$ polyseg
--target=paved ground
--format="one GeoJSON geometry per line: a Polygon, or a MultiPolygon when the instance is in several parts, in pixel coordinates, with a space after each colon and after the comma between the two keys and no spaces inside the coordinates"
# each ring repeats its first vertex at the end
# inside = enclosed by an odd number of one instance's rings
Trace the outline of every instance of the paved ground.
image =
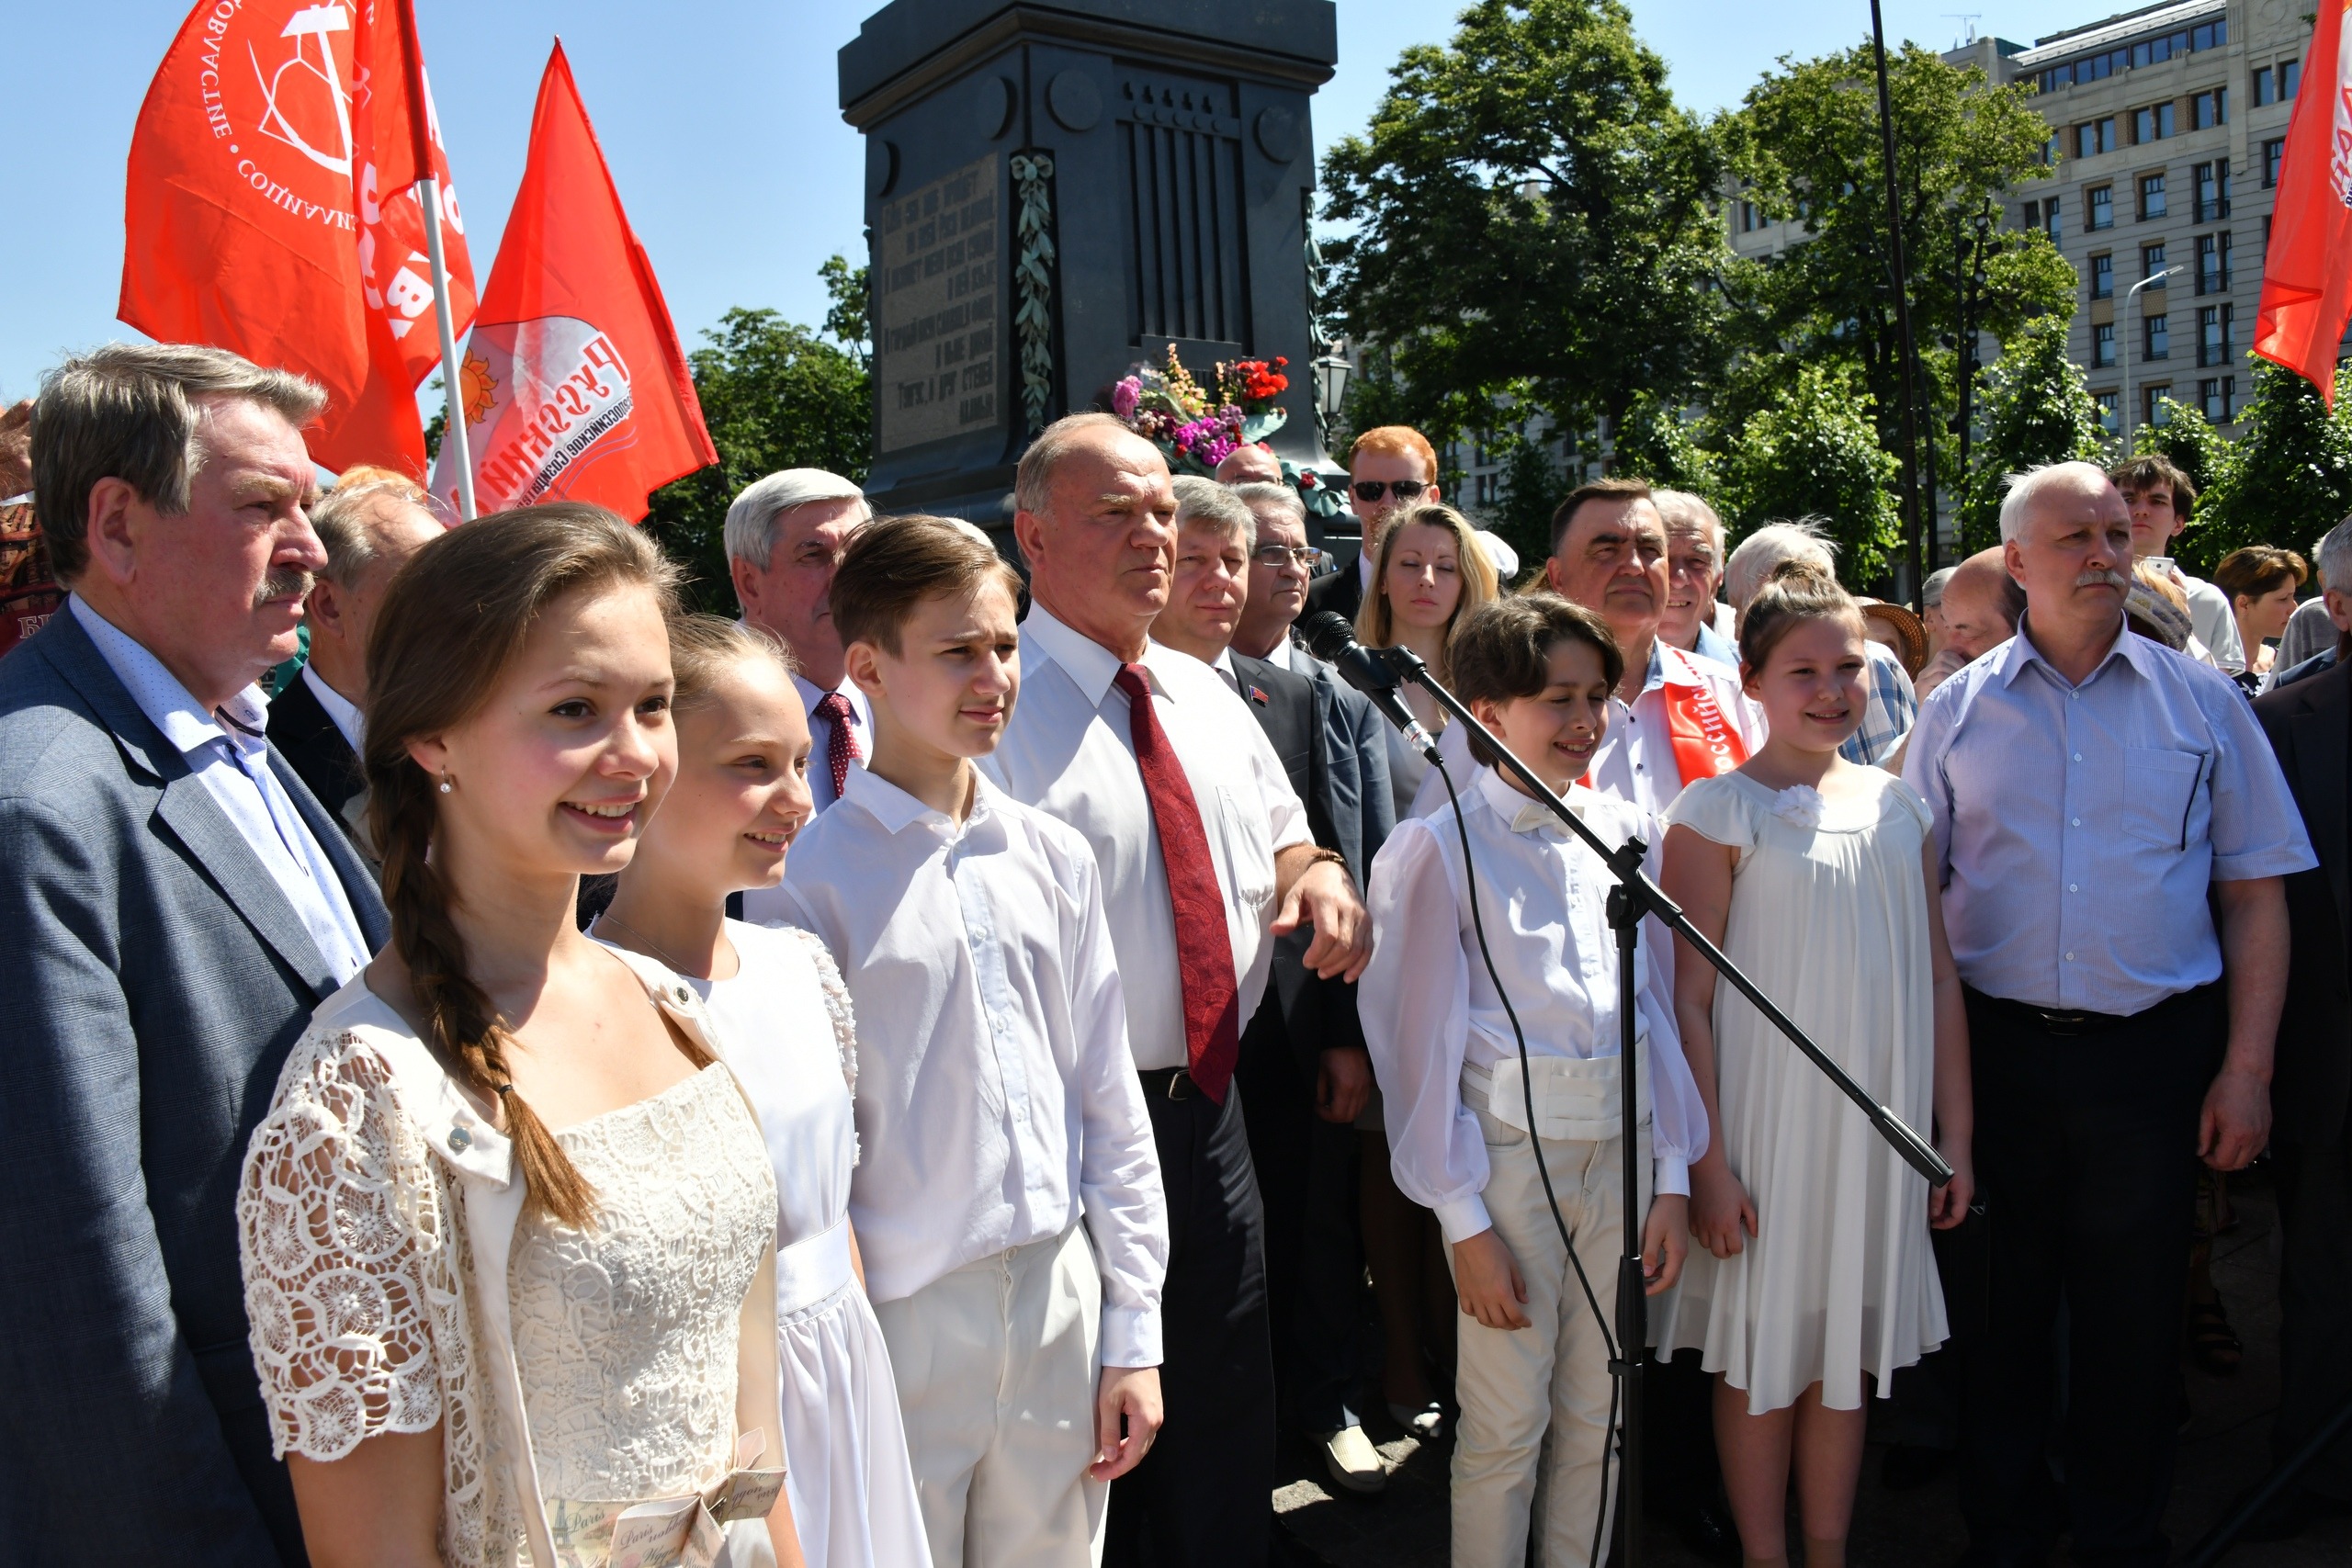
{"type": "MultiPolygon", "coordinates": [[[[2258,1170],[2233,1183],[2239,1224],[2215,1243],[2215,1273],[2233,1324],[2247,1345],[2245,1364],[2233,1379],[2214,1379],[2192,1369],[2188,1373],[2192,1418],[2183,1436],[2176,1486],[2167,1523],[2177,1551],[2185,1552],[2268,1467],[2268,1425],[2278,1394],[2275,1213],[2266,1176],[2258,1170]]],[[[1318,1455],[1303,1442],[1283,1452],[1284,1484],[1275,1496],[1284,1548],[1302,1568],[1437,1568],[1447,1562],[1446,1440],[1424,1448],[1399,1435],[1382,1416],[1369,1427],[1393,1468],[1388,1492],[1372,1500],[1335,1495],[1324,1485],[1318,1455]]],[[[1957,1557],[1963,1542],[1953,1483],[1948,1478],[1914,1491],[1890,1493],[1876,1483],[1882,1452],[1874,1444],[1867,1461],[1849,1560],[1859,1568],[1941,1568],[1957,1557]]],[[[2233,1568],[2311,1568],[2352,1563],[2352,1518],[2325,1522],[2297,1541],[2234,1550],[2224,1561],[2233,1568]]],[[[1703,1562],[1668,1532],[1656,1528],[1647,1534],[1647,1562],[1657,1568],[1699,1568],[1703,1562]]]]}

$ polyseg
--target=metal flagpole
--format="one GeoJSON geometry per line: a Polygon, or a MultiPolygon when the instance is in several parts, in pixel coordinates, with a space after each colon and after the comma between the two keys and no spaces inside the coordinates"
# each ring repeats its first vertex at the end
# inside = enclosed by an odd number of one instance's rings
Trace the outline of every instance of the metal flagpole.
{"type": "Polygon", "coordinates": [[[472,521],[478,514],[467,427],[460,394],[462,364],[458,355],[448,294],[437,179],[429,174],[414,187],[427,215],[426,231],[446,395],[444,443],[453,445],[461,507],[461,521],[472,521]]]}

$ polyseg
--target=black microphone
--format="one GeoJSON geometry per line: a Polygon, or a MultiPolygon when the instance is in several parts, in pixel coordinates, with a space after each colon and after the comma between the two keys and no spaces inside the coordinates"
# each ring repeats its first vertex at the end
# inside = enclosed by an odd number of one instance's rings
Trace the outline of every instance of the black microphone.
{"type": "Polygon", "coordinates": [[[1402,733],[1406,740],[1434,764],[1440,761],[1438,746],[1424,727],[1418,722],[1397,695],[1398,676],[1389,666],[1358,643],[1345,616],[1326,610],[1307,618],[1301,627],[1307,649],[1316,657],[1334,665],[1342,679],[1363,694],[1402,733]]]}

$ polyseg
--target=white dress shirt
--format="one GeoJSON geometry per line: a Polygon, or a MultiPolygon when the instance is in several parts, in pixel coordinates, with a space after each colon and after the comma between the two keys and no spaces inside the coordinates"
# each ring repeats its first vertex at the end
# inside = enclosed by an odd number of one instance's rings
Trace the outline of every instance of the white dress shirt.
{"type": "MultiPolygon", "coordinates": [[[[1129,1037],[1139,1070],[1182,1067],[1188,1061],[1173,912],[1164,863],[1133,744],[1128,696],[1114,682],[1121,662],[1114,653],[1061,623],[1041,604],[1033,605],[1021,631],[1022,689],[1005,739],[979,767],[1005,793],[1077,829],[1093,848],[1126,1009],[1129,1037]]],[[[1190,784],[1225,903],[1242,1021],[1253,1017],[1263,992],[1271,956],[1277,852],[1310,840],[1306,816],[1269,739],[1241,701],[1207,663],[1152,642],[1140,660],[1151,679],[1157,717],[1190,784]]]]}
{"type": "Polygon", "coordinates": [[[2212,656],[2212,661],[2226,673],[2235,674],[2246,668],[2246,654],[2229,597],[2214,583],[2177,572],[2187,596],[2193,635],[2212,656]]]}
{"type": "MultiPolygon", "coordinates": [[[[1401,820],[1376,857],[1371,877],[1374,955],[1358,986],[1359,1012],[1384,1098],[1394,1178],[1404,1194],[1435,1212],[1448,1244],[1476,1235],[1491,1224],[1480,1195],[1491,1170],[1478,1122],[1459,1091],[1464,1069],[1517,1061],[1519,1043],[1478,951],[1454,810],[1449,806],[1429,817],[1401,820]]],[[[1483,767],[1462,792],[1462,817],[1476,860],[1480,909],[1496,969],[1524,1033],[1529,1055],[1594,1059],[1620,1054],[1616,939],[1606,924],[1606,898],[1614,881],[1602,863],[1541,805],[1483,767]]],[[[1654,1191],[1688,1194],[1688,1168],[1707,1147],[1707,1117],[1680,1044],[1673,1007],[1669,936],[1654,919],[1645,919],[1636,953],[1636,1012],[1648,1045],[1637,1066],[1652,1109],[1654,1191]]],[[[1657,875],[1661,836],[1645,812],[1578,785],[1566,795],[1572,809],[1613,846],[1637,834],[1649,844],[1649,870],[1657,875]]]]}
{"type": "Polygon", "coordinates": [[[1743,694],[1736,669],[1682,650],[1654,637],[1645,686],[1631,705],[1612,696],[1610,728],[1594,760],[1589,778],[1596,792],[1634,804],[1651,817],[1660,817],[1681,789],[1683,782],[1672,746],[1664,686],[1670,676],[1678,684],[1702,684],[1710,692],[1731,730],[1739,736],[1751,757],[1765,740],[1766,727],[1761,709],[1743,694]]]}
{"type": "Polygon", "coordinates": [[[790,923],[814,932],[831,948],[853,999],[861,1062],[854,1109],[861,1151],[849,1204],[874,1302],[905,1298],[967,1262],[1062,1234],[1083,1214],[1102,1269],[1102,1357],[1106,1365],[1144,1366],[1161,1362],[1160,1297],[1170,1249],[1168,1217],[1153,1134],[1126,1043],[1125,1017],[1093,854],[1077,831],[978,781],[968,816],[961,826],[874,773],[855,770],[841,804],[803,829],[791,852],[784,888],[790,923]]]}
{"type": "Polygon", "coordinates": [[[362,716],[356,706],[319,676],[313,664],[305,662],[299,676],[309,688],[348,746],[356,753],[362,747],[362,716]]]}
{"type": "Polygon", "coordinates": [[[372,956],[336,870],[270,767],[266,729],[267,704],[258,685],[250,686],[225,703],[217,716],[207,712],[151,651],[108,622],[76,594],[68,598],[72,612],[140,709],[182,755],[290,905],[338,982],[349,980],[372,956]]]}
{"type": "Polygon", "coordinates": [[[1951,948],[1961,977],[1978,991],[2037,1007],[2129,1016],[2221,976],[2222,956],[2205,897],[2210,882],[2285,875],[2316,864],[2300,815],[2252,709],[2228,676],[2127,630],[2083,683],[2068,684],[2022,632],[1947,680],[1920,707],[1903,775],[1930,807],[1951,948]]]}

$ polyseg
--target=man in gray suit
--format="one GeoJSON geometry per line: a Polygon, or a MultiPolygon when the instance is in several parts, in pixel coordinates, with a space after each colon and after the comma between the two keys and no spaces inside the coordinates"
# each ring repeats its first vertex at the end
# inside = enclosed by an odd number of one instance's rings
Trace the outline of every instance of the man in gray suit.
{"type": "Polygon", "coordinates": [[[0,1004],[0,1535],[9,1560],[51,1564],[302,1564],[305,1556],[286,1470],[275,1461],[249,1348],[233,1207],[247,1137],[270,1103],[282,1062],[314,1007],[360,968],[388,931],[382,903],[336,825],[264,736],[267,713],[255,681],[294,651],[303,597],[325,556],[302,510],[316,490],[300,429],[324,402],[315,385],[211,348],[113,345],[68,361],[44,378],[31,434],[37,514],[69,600],[40,634],[0,660],[0,912],[8,983],[0,1004]]]}

